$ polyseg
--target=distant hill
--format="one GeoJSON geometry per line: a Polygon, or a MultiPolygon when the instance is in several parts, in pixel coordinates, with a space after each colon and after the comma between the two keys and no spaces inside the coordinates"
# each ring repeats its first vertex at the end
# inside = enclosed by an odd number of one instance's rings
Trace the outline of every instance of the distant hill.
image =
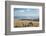
{"type": "Polygon", "coordinates": [[[16,16],[13,18],[18,19],[38,19],[40,17],[36,16],[32,17],[33,16],[16,16]]]}

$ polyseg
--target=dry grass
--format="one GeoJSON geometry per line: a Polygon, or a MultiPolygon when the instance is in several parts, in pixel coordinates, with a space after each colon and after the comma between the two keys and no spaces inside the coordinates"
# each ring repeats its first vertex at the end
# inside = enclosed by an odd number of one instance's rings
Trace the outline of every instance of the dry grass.
{"type": "Polygon", "coordinates": [[[24,21],[20,20],[14,20],[14,27],[38,27],[39,25],[39,21],[35,21],[23,20],[24,21]]]}

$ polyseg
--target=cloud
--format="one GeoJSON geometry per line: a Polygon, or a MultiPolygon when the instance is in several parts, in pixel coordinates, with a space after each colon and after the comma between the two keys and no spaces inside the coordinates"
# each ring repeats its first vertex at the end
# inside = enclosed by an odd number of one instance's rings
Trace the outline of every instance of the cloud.
{"type": "Polygon", "coordinates": [[[31,9],[27,8],[18,8],[14,9],[14,16],[39,16],[39,10],[37,9],[33,9],[29,8],[31,9]]]}

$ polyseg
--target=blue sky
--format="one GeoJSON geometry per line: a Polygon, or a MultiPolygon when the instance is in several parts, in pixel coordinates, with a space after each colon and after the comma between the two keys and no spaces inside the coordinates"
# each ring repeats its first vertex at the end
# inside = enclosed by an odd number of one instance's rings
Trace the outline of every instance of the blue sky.
{"type": "Polygon", "coordinates": [[[27,8],[14,8],[14,16],[34,16],[38,17],[39,15],[39,9],[27,8]]]}

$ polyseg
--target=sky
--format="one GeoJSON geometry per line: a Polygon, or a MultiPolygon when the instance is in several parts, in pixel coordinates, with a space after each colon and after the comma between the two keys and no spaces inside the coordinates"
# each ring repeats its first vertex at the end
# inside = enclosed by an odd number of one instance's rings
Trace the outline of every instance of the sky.
{"type": "Polygon", "coordinates": [[[39,9],[27,8],[14,8],[14,16],[34,16],[38,17],[39,15],[39,9]]]}

